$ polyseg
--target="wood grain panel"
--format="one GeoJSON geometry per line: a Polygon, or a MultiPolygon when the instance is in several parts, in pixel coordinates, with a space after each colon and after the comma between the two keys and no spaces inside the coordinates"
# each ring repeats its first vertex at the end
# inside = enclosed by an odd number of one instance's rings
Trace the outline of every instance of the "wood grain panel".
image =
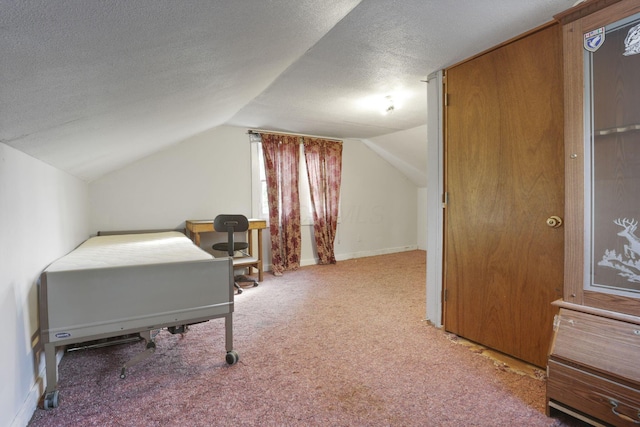
{"type": "Polygon", "coordinates": [[[616,378],[622,381],[631,380],[640,385],[640,369],[634,361],[640,353],[640,330],[637,325],[579,312],[561,309],[557,321],[557,330],[551,355],[552,358],[561,358],[616,378]]]}
{"type": "Polygon", "coordinates": [[[640,305],[637,299],[611,294],[589,291],[583,291],[583,298],[584,304],[602,309],[636,316],[640,316],[640,305]]]}
{"type": "Polygon", "coordinates": [[[563,25],[566,25],[574,21],[585,17],[614,4],[622,0],[588,0],[577,5],[554,16],[555,19],[563,25]]]}
{"type": "Polygon", "coordinates": [[[549,364],[549,378],[547,384],[547,395],[548,399],[556,400],[600,420],[619,426],[634,425],[633,420],[640,420],[639,416],[640,404],[640,391],[636,388],[628,387],[602,377],[594,375],[561,363],[551,360],[549,364]],[[614,413],[613,408],[618,414],[614,413]]]}
{"type": "MultiPolygon", "coordinates": [[[[637,299],[628,298],[622,303],[623,298],[583,291],[585,280],[585,263],[591,263],[585,256],[585,227],[584,214],[586,208],[584,194],[585,167],[584,92],[584,60],[583,33],[603,26],[627,16],[640,12],[640,2],[633,0],[624,0],[563,26],[564,73],[565,153],[565,185],[566,189],[565,212],[565,265],[564,300],[570,303],[581,304],[588,304],[607,310],[621,310],[627,314],[640,315],[637,299]]],[[[610,2],[594,2],[576,8],[588,8],[599,3],[604,6],[610,2]]],[[[637,76],[625,76],[622,80],[638,82],[637,76]]],[[[615,110],[608,117],[614,116],[613,121],[617,120],[615,110]]],[[[609,84],[621,85],[620,81],[609,84]]],[[[625,120],[631,118],[620,117],[625,120]]]]}
{"type": "Polygon", "coordinates": [[[546,219],[552,215],[563,216],[564,187],[562,119],[562,75],[559,26],[552,26],[448,70],[446,76],[448,95],[446,149],[446,186],[449,198],[446,214],[445,258],[445,328],[459,335],[540,366],[545,366],[554,310],[549,304],[562,293],[563,231],[546,226],[546,219]]]}
{"type": "Polygon", "coordinates": [[[583,87],[584,83],[582,49],[575,49],[576,42],[582,44],[582,21],[575,21],[563,28],[564,76],[565,154],[565,184],[566,192],[565,199],[565,241],[564,294],[565,301],[578,304],[583,304],[584,266],[584,175],[585,165],[584,130],[583,119],[584,97],[583,87]]]}

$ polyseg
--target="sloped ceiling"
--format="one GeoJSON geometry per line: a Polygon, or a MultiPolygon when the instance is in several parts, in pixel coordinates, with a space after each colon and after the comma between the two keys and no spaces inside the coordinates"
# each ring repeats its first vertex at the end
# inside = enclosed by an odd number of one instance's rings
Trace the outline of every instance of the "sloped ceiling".
{"type": "Polygon", "coordinates": [[[361,139],[422,185],[414,170],[426,169],[426,85],[422,82],[431,72],[457,62],[551,20],[553,15],[572,6],[575,0],[322,0],[187,0],[183,1],[141,0],[0,0],[0,141],[67,172],[89,181],[208,129],[224,124],[332,137],[361,139]],[[391,96],[395,106],[394,113],[382,116],[380,102],[391,96]]]}

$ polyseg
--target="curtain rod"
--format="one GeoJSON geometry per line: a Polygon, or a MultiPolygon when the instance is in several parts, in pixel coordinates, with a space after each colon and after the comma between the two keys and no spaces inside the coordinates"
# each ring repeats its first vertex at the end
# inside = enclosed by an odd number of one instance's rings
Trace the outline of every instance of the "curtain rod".
{"type": "Polygon", "coordinates": [[[342,140],[320,136],[316,136],[312,135],[295,133],[289,133],[272,131],[264,130],[255,130],[249,129],[246,133],[250,135],[253,134],[261,135],[259,134],[265,133],[281,135],[286,135],[312,138],[316,138],[328,140],[332,141],[343,142],[342,140]]]}

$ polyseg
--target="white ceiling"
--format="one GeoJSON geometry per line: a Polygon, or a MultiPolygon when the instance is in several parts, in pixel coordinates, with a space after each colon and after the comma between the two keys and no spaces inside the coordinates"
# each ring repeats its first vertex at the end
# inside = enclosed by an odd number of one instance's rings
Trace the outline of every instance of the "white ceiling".
{"type": "Polygon", "coordinates": [[[387,158],[419,185],[423,185],[426,162],[426,84],[422,82],[431,72],[446,67],[551,20],[554,14],[572,7],[573,0],[181,0],[0,0],[0,141],[67,172],[89,181],[208,129],[228,125],[341,138],[359,138],[387,158]],[[391,115],[382,116],[376,103],[391,95],[397,108],[391,115]]]}

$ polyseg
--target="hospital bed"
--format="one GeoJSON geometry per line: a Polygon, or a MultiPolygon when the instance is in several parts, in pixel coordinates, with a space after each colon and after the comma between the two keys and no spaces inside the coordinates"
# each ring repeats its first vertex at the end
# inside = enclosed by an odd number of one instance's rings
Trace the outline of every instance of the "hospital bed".
{"type": "MultiPolygon", "coordinates": [[[[221,317],[225,319],[226,362],[233,365],[238,361],[238,354],[233,348],[232,318],[234,297],[232,260],[228,258],[215,258],[197,246],[181,232],[171,231],[130,234],[100,235],[90,238],[68,254],[49,265],[39,277],[39,311],[42,342],[44,346],[47,383],[43,403],[44,409],[57,408],[59,400],[57,386],[58,375],[56,354],[58,348],[74,344],[135,334],[147,340],[147,349],[154,349],[155,345],[151,338],[151,331],[164,328],[181,332],[189,325],[221,317]]],[[[125,375],[123,366],[121,376],[125,375]]]]}

